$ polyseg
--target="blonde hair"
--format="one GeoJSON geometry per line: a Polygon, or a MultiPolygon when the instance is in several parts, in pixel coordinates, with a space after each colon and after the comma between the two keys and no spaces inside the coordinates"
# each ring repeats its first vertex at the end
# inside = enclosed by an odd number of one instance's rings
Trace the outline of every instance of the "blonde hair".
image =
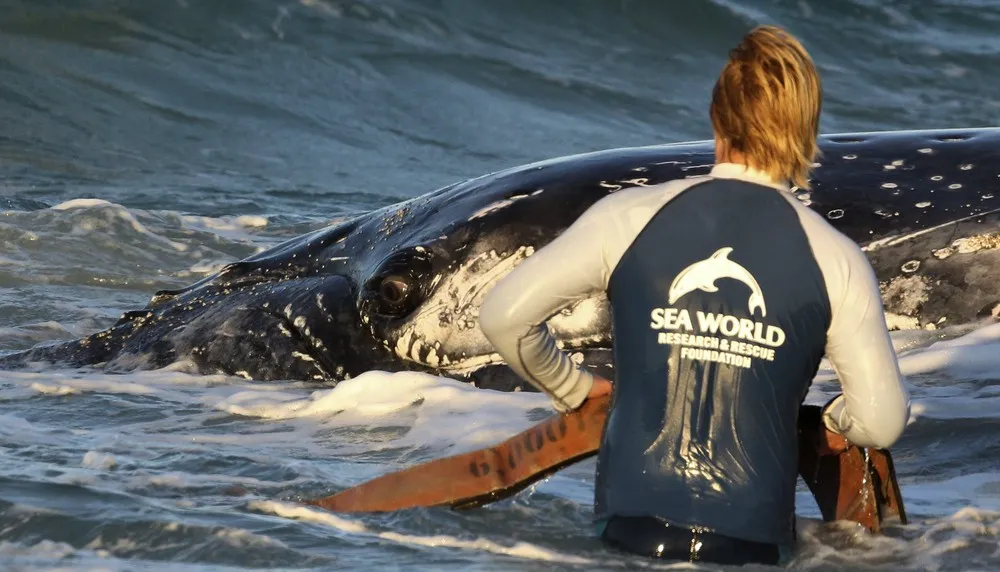
{"type": "Polygon", "coordinates": [[[822,102],[822,85],[813,61],[801,43],[788,33],[776,26],[759,26],[746,35],[738,46],[730,52],[728,61],[714,87],[710,109],[711,122],[716,133],[730,148],[743,154],[750,166],[766,173],[776,180],[787,181],[802,189],[809,189],[808,177],[819,151],[817,140],[822,102]]]}

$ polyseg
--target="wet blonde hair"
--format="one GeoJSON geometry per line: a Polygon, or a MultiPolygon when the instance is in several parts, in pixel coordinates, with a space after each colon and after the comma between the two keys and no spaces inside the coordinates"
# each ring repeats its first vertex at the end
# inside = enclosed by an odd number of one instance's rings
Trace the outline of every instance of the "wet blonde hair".
{"type": "Polygon", "coordinates": [[[715,133],[728,147],[743,154],[750,166],[762,171],[779,181],[788,181],[802,189],[809,189],[808,177],[819,151],[817,141],[822,100],[821,82],[811,57],[799,41],[783,30],[774,26],[759,26],[746,35],[738,46],[730,52],[729,59],[713,89],[710,116],[715,133]]]}

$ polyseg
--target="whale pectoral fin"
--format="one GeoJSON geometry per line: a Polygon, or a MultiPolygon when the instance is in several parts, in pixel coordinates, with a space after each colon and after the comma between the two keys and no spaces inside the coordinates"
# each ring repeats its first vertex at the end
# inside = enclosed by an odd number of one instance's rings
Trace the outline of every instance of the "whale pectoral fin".
{"type": "Polygon", "coordinates": [[[719,249],[714,253],[710,257],[710,259],[727,259],[729,254],[733,251],[733,247],[724,247],[719,249]]]}

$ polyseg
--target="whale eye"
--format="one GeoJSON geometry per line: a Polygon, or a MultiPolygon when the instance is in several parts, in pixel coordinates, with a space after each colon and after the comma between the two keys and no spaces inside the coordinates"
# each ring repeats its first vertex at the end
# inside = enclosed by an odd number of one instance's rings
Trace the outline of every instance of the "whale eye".
{"type": "Polygon", "coordinates": [[[408,280],[404,277],[396,275],[391,275],[383,278],[379,286],[379,294],[383,302],[392,307],[399,307],[406,303],[412,289],[408,280]]]}
{"type": "Polygon", "coordinates": [[[366,318],[391,320],[403,318],[414,312],[427,295],[428,286],[433,278],[430,255],[424,247],[415,247],[393,253],[385,258],[365,282],[359,297],[359,309],[366,318]]]}

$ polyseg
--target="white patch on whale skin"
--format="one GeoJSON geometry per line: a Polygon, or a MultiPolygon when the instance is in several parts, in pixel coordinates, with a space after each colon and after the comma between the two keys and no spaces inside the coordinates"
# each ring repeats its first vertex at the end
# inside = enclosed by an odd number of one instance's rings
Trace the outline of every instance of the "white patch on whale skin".
{"type": "Polygon", "coordinates": [[[448,365],[448,371],[457,375],[464,375],[472,373],[479,369],[489,365],[496,365],[505,363],[502,358],[498,353],[489,353],[460,359],[456,361],[451,361],[448,365]]]}
{"type": "Polygon", "coordinates": [[[901,315],[889,312],[886,312],[885,315],[887,324],[887,328],[891,331],[898,330],[913,330],[920,329],[919,322],[917,318],[909,316],[901,315]]]}
{"type": "Polygon", "coordinates": [[[917,152],[924,154],[929,154],[933,153],[933,149],[931,148],[922,148],[917,150],[919,151],[917,152]]]}
{"type": "Polygon", "coordinates": [[[409,350],[413,333],[413,327],[406,329],[398,338],[394,350],[397,355],[398,356],[404,359],[410,359],[409,350]]]}
{"type": "Polygon", "coordinates": [[[951,246],[960,254],[974,253],[983,250],[995,249],[1000,247],[1000,233],[989,233],[985,234],[956,239],[951,246]]]}
{"type": "MultiPolygon", "coordinates": [[[[480,367],[503,362],[478,326],[478,313],[483,298],[494,284],[535,251],[532,245],[521,245],[512,252],[499,252],[491,249],[454,265],[448,274],[438,277],[439,281],[429,297],[398,332],[396,342],[389,341],[393,352],[402,359],[455,373],[467,372],[480,367]]],[[[576,348],[592,345],[596,329],[604,327],[601,318],[609,314],[605,305],[595,298],[582,301],[567,313],[557,315],[549,321],[550,328],[565,347],[576,348]]]]}
{"type": "Polygon", "coordinates": [[[439,272],[438,274],[434,275],[429,285],[429,287],[431,290],[435,289],[440,282],[442,278],[442,276],[439,272]]]}
{"type": "Polygon", "coordinates": [[[943,248],[932,251],[932,254],[935,258],[943,260],[955,253],[955,249],[950,247],[943,248]]]}
{"type": "Polygon", "coordinates": [[[890,247],[903,242],[957,223],[966,221],[993,214],[1000,212],[1000,208],[998,208],[953,220],[942,224],[903,235],[896,235],[873,241],[861,247],[862,251],[868,252],[886,247],[890,247]]]}
{"type": "Polygon", "coordinates": [[[407,328],[399,338],[394,349],[394,353],[401,358],[432,367],[444,369],[453,374],[464,375],[488,365],[504,363],[501,356],[495,352],[457,358],[444,354],[440,354],[441,343],[428,344],[430,348],[427,357],[423,359],[420,356],[420,350],[425,347],[424,341],[414,333],[415,327],[411,326],[407,328]]]}
{"type": "Polygon", "coordinates": [[[925,208],[930,206],[933,204],[929,201],[924,201],[914,204],[918,208],[925,208]]]}
{"type": "MultiPolygon", "coordinates": [[[[498,256],[495,250],[484,253],[461,264],[449,282],[449,288],[455,288],[454,292],[452,309],[458,314],[469,315],[475,301],[485,295],[485,287],[490,287],[504,275],[508,273],[522,260],[534,252],[534,248],[530,246],[521,246],[512,254],[502,258],[498,256]],[[486,258],[498,261],[489,269],[476,275],[472,267],[482,263],[486,258]]],[[[478,318],[478,309],[474,317],[478,318]]]]}
{"type": "Polygon", "coordinates": [[[425,361],[429,365],[432,367],[437,367],[440,365],[440,361],[438,357],[436,348],[432,346],[429,351],[425,361]]]}
{"type": "Polygon", "coordinates": [[[493,212],[500,210],[509,206],[516,201],[531,196],[524,194],[513,196],[508,199],[499,200],[481,209],[470,216],[467,220],[469,221],[481,218],[493,212]]]}
{"type": "Polygon", "coordinates": [[[424,346],[423,341],[419,338],[414,340],[410,348],[409,356],[413,361],[417,362],[421,362],[420,353],[424,346]]]}
{"type": "Polygon", "coordinates": [[[297,351],[293,351],[292,356],[304,361],[315,362],[314,358],[302,352],[297,351]]]}
{"type": "Polygon", "coordinates": [[[898,276],[887,282],[880,285],[880,292],[885,304],[887,319],[889,312],[893,314],[897,327],[892,329],[911,329],[919,327],[919,319],[913,316],[918,314],[923,304],[929,300],[931,288],[926,277],[912,274],[907,276],[898,276]],[[901,327],[905,323],[907,327],[901,327]]]}
{"type": "Polygon", "coordinates": [[[622,183],[632,184],[637,186],[646,187],[651,186],[647,184],[649,180],[648,178],[636,178],[638,179],[623,180],[622,183]]]}
{"type": "Polygon", "coordinates": [[[680,167],[682,172],[692,170],[709,169],[714,167],[714,163],[710,163],[706,164],[693,164],[680,167]]]}

